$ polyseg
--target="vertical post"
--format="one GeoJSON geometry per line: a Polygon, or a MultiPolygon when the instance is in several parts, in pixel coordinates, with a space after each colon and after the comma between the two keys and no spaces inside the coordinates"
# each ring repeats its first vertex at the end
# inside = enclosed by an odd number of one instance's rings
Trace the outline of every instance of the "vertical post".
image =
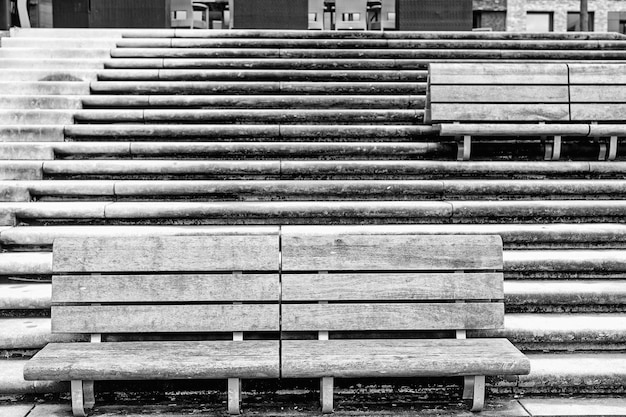
{"type": "MultiPolygon", "coordinates": [[[[240,409],[241,399],[241,378],[228,378],[228,395],[227,393],[228,401],[228,413],[231,415],[239,415],[241,411],[240,409]]],[[[244,341],[244,336],[243,331],[233,331],[233,341],[244,341]]],[[[242,271],[233,271],[233,278],[241,278],[242,271]]],[[[233,302],[233,305],[241,305],[241,302],[233,302]]]]}
{"type": "Polygon", "coordinates": [[[11,26],[11,19],[10,0],[0,0],[0,30],[9,30],[11,26]]]}
{"type": "Polygon", "coordinates": [[[588,4],[588,0],[581,0],[580,3],[580,31],[585,32],[589,31],[589,21],[588,4]]]}
{"type": "MultiPolygon", "coordinates": [[[[334,377],[322,377],[320,380],[320,398],[322,413],[327,414],[332,413],[334,408],[333,399],[333,395],[334,377]]],[[[318,340],[325,341],[329,340],[329,331],[318,331],[318,340]]],[[[328,274],[328,271],[319,271],[319,274],[328,274]]],[[[319,304],[328,304],[328,301],[319,301],[319,304]]]]}

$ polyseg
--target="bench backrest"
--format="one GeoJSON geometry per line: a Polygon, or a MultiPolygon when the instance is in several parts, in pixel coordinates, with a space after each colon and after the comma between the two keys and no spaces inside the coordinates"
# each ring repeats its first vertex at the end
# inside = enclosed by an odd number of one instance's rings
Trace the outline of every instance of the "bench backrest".
{"type": "Polygon", "coordinates": [[[626,118],[626,64],[569,64],[571,119],[585,121],[619,121],[623,123],[626,118]]]}
{"type": "Polygon", "coordinates": [[[279,238],[277,234],[263,235],[215,235],[211,236],[55,239],[53,247],[52,331],[58,333],[155,333],[279,331],[279,238]]]}
{"type": "Polygon", "coordinates": [[[493,329],[502,327],[504,315],[502,261],[502,242],[500,236],[446,235],[364,235],[323,233],[315,234],[290,233],[284,230],[282,237],[282,331],[379,331],[493,329]]]}
{"type": "Polygon", "coordinates": [[[426,119],[430,122],[589,122],[616,121],[623,122],[626,109],[626,64],[521,64],[430,64],[426,119]]]}
{"type": "Polygon", "coordinates": [[[569,121],[568,68],[566,64],[442,64],[430,64],[429,74],[426,118],[431,122],[458,121],[530,122],[547,121],[569,121]]]}

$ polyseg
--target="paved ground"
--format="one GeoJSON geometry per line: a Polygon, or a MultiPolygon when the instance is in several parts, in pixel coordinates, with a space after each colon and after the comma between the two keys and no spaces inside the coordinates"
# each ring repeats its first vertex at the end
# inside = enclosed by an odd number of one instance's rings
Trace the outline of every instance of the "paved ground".
{"type": "MultiPolygon", "coordinates": [[[[498,417],[613,416],[626,416],[626,398],[612,397],[610,398],[527,398],[515,400],[507,399],[497,399],[488,401],[485,411],[479,417],[498,417]]],[[[134,402],[124,402],[120,404],[99,404],[89,415],[96,416],[138,416],[153,415],[166,417],[192,415],[225,416],[225,405],[220,401],[209,403],[193,400],[183,400],[179,397],[172,397],[171,401],[145,404],[134,402]]],[[[334,416],[426,416],[430,417],[443,416],[478,416],[468,411],[467,406],[463,404],[439,404],[435,403],[409,404],[387,403],[383,400],[375,403],[356,403],[349,400],[343,401],[339,400],[334,416]]],[[[0,398],[0,417],[68,417],[72,415],[69,403],[15,400],[6,398],[0,398]]],[[[302,403],[295,406],[272,406],[262,402],[247,404],[244,410],[244,415],[253,416],[313,416],[320,415],[315,402],[302,403]]]]}

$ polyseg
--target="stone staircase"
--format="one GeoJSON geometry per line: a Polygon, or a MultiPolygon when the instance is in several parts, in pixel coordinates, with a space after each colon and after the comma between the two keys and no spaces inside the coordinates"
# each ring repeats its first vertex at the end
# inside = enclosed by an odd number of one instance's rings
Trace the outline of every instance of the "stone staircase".
{"type": "MultiPolygon", "coordinates": [[[[491,380],[491,393],[590,394],[623,393],[626,379],[626,158],[622,152],[615,162],[594,161],[598,146],[593,142],[564,146],[564,160],[545,163],[540,140],[522,142],[508,137],[496,154],[490,144],[478,140],[472,151],[477,160],[457,162],[454,138],[440,138],[434,128],[423,123],[428,62],[438,61],[471,62],[495,59],[517,62],[591,60],[608,63],[626,60],[626,37],[604,34],[569,34],[387,33],[147,30],[16,30],[0,47],[0,225],[0,348],[7,360],[0,361],[0,393],[50,392],[65,389],[63,385],[22,381],[23,361],[50,340],[76,340],[78,335],[50,336],[49,306],[52,240],[57,237],[83,236],[232,234],[283,227],[334,227],[361,233],[418,233],[500,234],[504,241],[506,317],[502,333],[531,357],[531,374],[514,381],[491,380]]],[[[475,332],[474,337],[494,335],[475,332]]]]}

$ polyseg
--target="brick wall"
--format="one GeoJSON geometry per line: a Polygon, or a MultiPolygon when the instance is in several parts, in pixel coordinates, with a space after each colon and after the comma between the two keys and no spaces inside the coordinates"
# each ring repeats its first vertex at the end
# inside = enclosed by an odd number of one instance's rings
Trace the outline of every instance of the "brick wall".
{"type": "MultiPolygon", "coordinates": [[[[565,32],[567,29],[567,11],[578,11],[580,6],[580,0],[507,0],[507,31],[526,31],[526,13],[529,11],[550,11],[554,13],[554,32],[565,32]]],[[[595,14],[594,18],[595,32],[606,32],[608,28],[608,12],[613,12],[626,11],[626,1],[622,0],[589,0],[589,11],[595,14]]],[[[483,3],[480,7],[486,7],[483,3]]]]}

